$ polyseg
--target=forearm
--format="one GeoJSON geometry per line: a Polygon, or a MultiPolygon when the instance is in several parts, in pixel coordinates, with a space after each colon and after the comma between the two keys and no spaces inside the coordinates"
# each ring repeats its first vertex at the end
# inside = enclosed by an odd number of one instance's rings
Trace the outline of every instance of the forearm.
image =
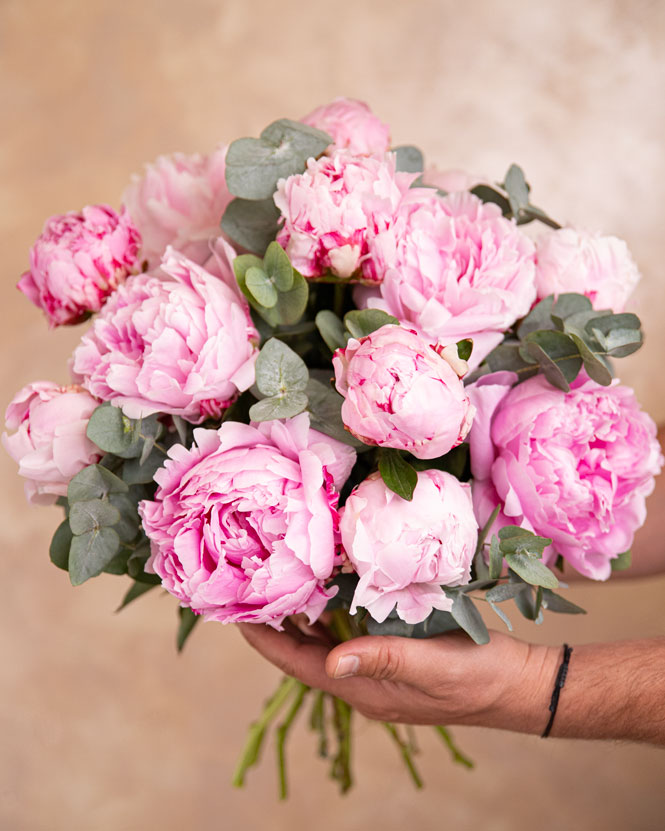
{"type": "MultiPolygon", "coordinates": [[[[665,638],[616,643],[575,646],[570,662],[566,683],[562,690],[551,734],[556,737],[642,741],[665,745],[665,638]]],[[[473,723],[530,733],[540,734],[546,726],[550,714],[548,708],[562,654],[562,648],[534,646],[531,650],[522,672],[518,677],[512,694],[497,704],[495,711],[477,714],[473,723]]]]}

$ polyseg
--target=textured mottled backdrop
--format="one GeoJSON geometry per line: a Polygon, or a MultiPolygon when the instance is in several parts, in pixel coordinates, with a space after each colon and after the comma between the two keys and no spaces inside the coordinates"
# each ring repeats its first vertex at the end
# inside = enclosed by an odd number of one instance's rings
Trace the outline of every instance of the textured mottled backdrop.
{"type": "MultiPolygon", "coordinates": [[[[1,0],[0,5],[0,249],[2,253],[2,407],[18,387],[37,378],[65,381],[65,362],[81,330],[48,332],[43,318],[13,287],[46,216],[103,200],[115,205],[130,174],[161,152],[207,150],[220,141],[255,133],[278,116],[298,117],[340,93],[366,99],[392,127],[395,143],[418,142],[432,161],[500,177],[512,160],[524,165],[537,201],[555,216],[626,237],[645,276],[637,300],[646,325],[647,346],[622,365],[624,376],[659,420],[665,420],[665,386],[662,379],[663,240],[665,4],[652,0],[562,0],[548,4],[514,0],[450,0],[299,2],[292,0],[114,0],[1,0]]],[[[2,541],[0,545],[0,831],[124,831],[206,829],[405,828],[499,831],[518,828],[652,831],[665,825],[665,754],[649,747],[573,743],[458,728],[458,738],[477,761],[476,773],[453,768],[428,733],[422,737],[426,791],[415,793],[378,727],[357,723],[357,790],[341,800],[313,755],[313,740],[300,725],[291,746],[293,795],[286,806],[276,803],[272,757],[251,777],[247,792],[233,792],[228,779],[248,723],[276,674],[246,649],[234,629],[202,625],[180,658],[174,651],[175,602],[155,592],[115,618],[112,613],[125,587],[119,578],[101,577],[75,591],[48,561],[47,548],[57,511],[26,508],[14,465],[2,454],[2,541]]],[[[615,586],[577,588],[569,594],[591,612],[585,619],[550,620],[532,636],[553,643],[665,633],[663,579],[615,586]]]]}

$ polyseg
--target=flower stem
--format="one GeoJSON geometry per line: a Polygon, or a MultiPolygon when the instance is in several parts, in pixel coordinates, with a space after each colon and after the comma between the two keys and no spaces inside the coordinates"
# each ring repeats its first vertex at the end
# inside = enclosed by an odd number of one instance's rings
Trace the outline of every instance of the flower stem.
{"type": "Polygon", "coordinates": [[[346,793],[351,788],[353,783],[350,765],[351,735],[351,724],[352,708],[343,700],[333,697],[333,718],[338,744],[338,751],[333,761],[331,772],[332,777],[338,781],[342,793],[346,793]]]}
{"type": "Polygon", "coordinates": [[[326,695],[322,690],[317,690],[315,694],[310,719],[310,726],[312,730],[318,733],[319,737],[318,752],[320,757],[325,758],[328,756],[328,743],[325,719],[325,703],[326,695]]]}
{"type": "Polygon", "coordinates": [[[444,726],[436,725],[433,727],[448,747],[451,753],[453,761],[470,769],[474,768],[474,762],[463,754],[456,745],[449,731],[444,726]]]}
{"type": "Polygon", "coordinates": [[[409,745],[400,737],[394,724],[386,722],[383,722],[384,727],[391,736],[397,745],[407,768],[410,774],[416,788],[421,789],[424,784],[417,770],[413,761],[411,749],[409,745]]]}
{"type": "Polygon", "coordinates": [[[279,797],[282,801],[287,798],[288,790],[286,775],[285,748],[285,743],[288,732],[302,706],[304,698],[310,688],[301,682],[297,682],[295,695],[284,720],[277,729],[276,734],[278,765],[279,781],[279,797]]]}
{"type": "Polygon", "coordinates": [[[337,316],[341,318],[343,315],[344,306],[347,282],[337,282],[334,291],[334,311],[337,316]]]}
{"type": "Polygon", "coordinates": [[[232,784],[236,787],[243,787],[247,770],[255,764],[258,760],[262,744],[268,727],[277,716],[288,699],[300,683],[296,679],[285,676],[281,681],[275,693],[266,703],[262,712],[258,719],[250,725],[248,735],[240,758],[233,775],[232,784]]]}

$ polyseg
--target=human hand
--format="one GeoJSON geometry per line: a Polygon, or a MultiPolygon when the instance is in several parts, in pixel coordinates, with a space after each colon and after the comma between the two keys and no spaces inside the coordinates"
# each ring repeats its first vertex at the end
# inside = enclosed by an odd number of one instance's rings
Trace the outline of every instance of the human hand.
{"type": "Polygon", "coordinates": [[[333,647],[317,638],[315,628],[309,636],[294,629],[280,633],[267,626],[242,623],[241,632],[250,644],[285,673],[297,678],[309,686],[323,690],[343,699],[368,718],[383,721],[419,724],[468,724],[539,733],[547,722],[549,701],[560,657],[558,649],[530,644],[493,631],[488,645],[477,646],[462,632],[453,632],[425,640],[380,636],[359,637],[333,647]]]}

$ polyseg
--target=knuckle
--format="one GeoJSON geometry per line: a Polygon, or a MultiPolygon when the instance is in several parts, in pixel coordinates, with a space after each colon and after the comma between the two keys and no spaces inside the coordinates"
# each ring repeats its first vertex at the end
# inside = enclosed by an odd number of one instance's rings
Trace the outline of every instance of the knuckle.
{"type": "Polygon", "coordinates": [[[390,680],[394,678],[399,674],[402,662],[399,652],[388,644],[383,644],[378,647],[373,668],[373,676],[378,680],[390,680]]]}

